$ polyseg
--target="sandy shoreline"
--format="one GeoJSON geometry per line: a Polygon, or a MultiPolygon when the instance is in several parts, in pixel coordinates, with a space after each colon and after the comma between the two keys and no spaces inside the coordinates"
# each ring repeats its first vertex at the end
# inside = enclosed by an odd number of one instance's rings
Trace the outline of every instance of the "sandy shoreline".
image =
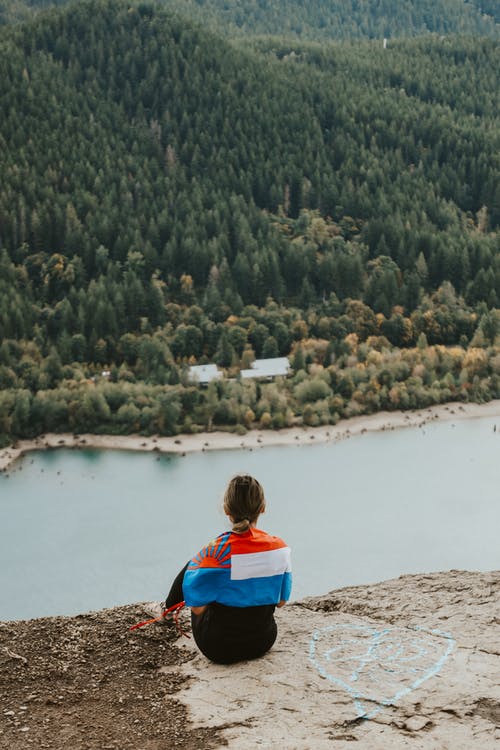
{"type": "Polygon", "coordinates": [[[270,446],[281,446],[302,444],[333,442],[364,433],[420,426],[432,421],[455,421],[473,418],[500,417],[500,399],[484,404],[454,402],[412,411],[379,412],[373,415],[361,416],[343,420],[336,425],[326,425],[318,427],[295,427],[278,430],[252,430],[244,435],[218,431],[194,434],[182,434],[172,437],[129,435],[124,436],[60,433],[48,433],[35,439],[18,441],[15,446],[6,447],[0,451],[0,471],[5,471],[22,456],[31,451],[58,448],[84,448],[145,451],[185,455],[189,453],[213,450],[244,449],[255,449],[270,446]]]}

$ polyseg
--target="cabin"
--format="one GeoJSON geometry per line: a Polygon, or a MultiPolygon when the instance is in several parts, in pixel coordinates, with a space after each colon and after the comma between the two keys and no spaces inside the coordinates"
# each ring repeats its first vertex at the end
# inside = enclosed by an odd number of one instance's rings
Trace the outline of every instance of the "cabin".
{"type": "Polygon", "coordinates": [[[251,378],[260,378],[270,380],[279,376],[287,377],[290,373],[290,364],[287,357],[275,357],[277,358],[257,359],[252,363],[251,368],[247,369],[241,370],[240,374],[242,378],[246,379],[251,378]]]}
{"type": "Polygon", "coordinates": [[[197,383],[205,385],[212,381],[223,377],[223,373],[218,368],[216,364],[207,364],[203,365],[189,366],[188,376],[188,380],[193,383],[197,383]]]}

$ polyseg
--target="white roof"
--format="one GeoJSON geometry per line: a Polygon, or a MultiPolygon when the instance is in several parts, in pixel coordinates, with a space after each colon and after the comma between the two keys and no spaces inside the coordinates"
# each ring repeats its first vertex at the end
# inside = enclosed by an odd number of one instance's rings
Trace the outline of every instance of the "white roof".
{"type": "Polygon", "coordinates": [[[222,377],[222,372],[218,370],[217,365],[213,364],[208,364],[204,365],[190,366],[189,371],[189,381],[196,381],[200,383],[207,383],[214,379],[218,379],[222,377]]]}
{"type": "Polygon", "coordinates": [[[262,377],[285,376],[288,374],[290,367],[289,361],[287,357],[276,357],[278,358],[258,359],[253,362],[250,369],[241,370],[240,374],[242,378],[257,378],[262,377]]]}

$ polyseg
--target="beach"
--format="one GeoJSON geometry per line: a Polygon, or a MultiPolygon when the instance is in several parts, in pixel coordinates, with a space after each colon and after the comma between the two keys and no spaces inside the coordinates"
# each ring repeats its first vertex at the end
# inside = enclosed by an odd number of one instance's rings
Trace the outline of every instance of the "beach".
{"type": "Polygon", "coordinates": [[[422,427],[430,422],[439,421],[453,421],[488,417],[500,419],[500,399],[483,404],[454,402],[410,411],[379,412],[375,414],[359,416],[343,420],[336,425],[313,427],[298,426],[279,430],[265,430],[253,429],[242,435],[221,431],[206,432],[194,434],[180,434],[172,437],[131,435],[118,436],[108,435],[57,433],[48,433],[31,440],[22,440],[0,451],[0,471],[6,471],[20,458],[28,452],[58,448],[148,451],[166,454],[185,455],[189,453],[218,450],[246,449],[253,450],[271,446],[281,446],[342,441],[363,433],[399,429],[405,427],[422,427]]]}

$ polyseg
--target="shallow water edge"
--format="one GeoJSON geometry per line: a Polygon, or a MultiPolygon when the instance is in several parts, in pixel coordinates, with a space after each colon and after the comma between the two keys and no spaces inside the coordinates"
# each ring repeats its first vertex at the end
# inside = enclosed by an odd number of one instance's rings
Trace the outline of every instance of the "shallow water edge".
{"type": "Polygon", "coordinates": [[[447,421],[500,416],[500,400],[494,400],[485,404],[453,402],[410,411],[379,412],[371,415],[364,415],[343,420],[336,425],[326,425],[318,427],[296,427],[279,430],[252,430],[244,435],[220,431],[191,434],[181,434],[171,437],[151,436],[147,437],[136,434],[121,436],[88,434],[48,433],[32,440],[21,441],[0,451],[0,471],[6,471],[21,457],[29,452],[61,447],[143,451],[182,455],[189,453],[236,449],[256,449],[268,446],[280,446],[306,444],[309,440],[318,443],[337,442],[365,432],[373,432],[420,426],[436,421],[447,421]]]}

